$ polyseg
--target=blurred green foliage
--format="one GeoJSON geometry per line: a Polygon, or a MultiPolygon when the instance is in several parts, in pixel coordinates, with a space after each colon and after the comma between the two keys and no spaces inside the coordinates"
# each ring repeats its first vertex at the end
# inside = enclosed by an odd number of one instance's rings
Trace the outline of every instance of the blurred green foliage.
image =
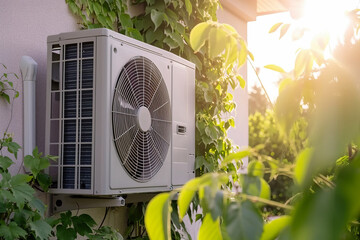
{"type": "MultiPolygon", "coordinates": [[[[268,110],[263,114],[257,112],[254,114],[249,116],[249,146],[254,148],[257,146],[261,146],[258,151],[259,155],[249,157],[250,162],[258,160],[262,160],[269,170],[271,167],[264,156],[269,156],[275,160],[277,165],[281,165],[286,167],[291,168],[295,162],[297,154],[307,146],[307,130],[308,125],[305,118],[300,118],[292,128],[289,135],[287,135],[279,131],[279,126],[274,113],[272,110],[268,110]]],[[[272,174],[270,172],[264,175],[272,190],[271,195],[272,200],[284,203],[293,196],[292,189],[293,181],[292,177],[285,174],[272,174]]],[[[270,206],[266,206],[264,209],[265,214],[270,216],[284,214],[283,209],[270,206]]]]}
{"type": "MultiPolygon", "coordinates": [[[[360,40],[358,33],[360,29],[360,10],[356,9],[347,13],[351,23],[345,35],[332,53],[332,58],[326,58],[325,53],[329,48],[329,35],[322,33],[314,36],[310,47],[297,51],[294,71],[286,73],[279,67],[271,65],[271,69],[285,73],[284,80],[281,84],[281,90],[273,113],[255,114],[252,126],[254,147],[227,156],[221,166],[241,162],[243,157],[249,156],[252,160],[248,166],[248,173],[241,173],[235,170],[229,172],[222,168],[216,173],[209,173],[190,181],[180,190],[178,200],[178,209],[170,206],[169,201],[174,198],[176,192],[160,194],[149,203],[145,218],[145,222],[151,239],[168,239],[170,232],[167,226],[170,212],[179,211],[180,221],[184,212],[191,207],[192,200],[198,195],[200,205],[203,210],[198,218],[202,220],[198,239],[258,239],[333,240],[358,238],[360,209],[360,155],[358,151],[360,131],[360,113],[357,108],[360,104],[359,58],[360,40]],[[291,197],[284,203],[269,199],[270,187],[263,178],[270,174],[269,180],[275,179],[277,175],[285,175],[294,180],[291,197]],[[275,220],[264,219],[260,212],[266,205],[283,209],[284,216],[275,220]],[[150,217],[157,219],[158,227],[151,226],[150,217]]],[[[280,31],[280,38],[291,28],[291,24],[280,24],[272,27],[271,32],[280,31]]]]}

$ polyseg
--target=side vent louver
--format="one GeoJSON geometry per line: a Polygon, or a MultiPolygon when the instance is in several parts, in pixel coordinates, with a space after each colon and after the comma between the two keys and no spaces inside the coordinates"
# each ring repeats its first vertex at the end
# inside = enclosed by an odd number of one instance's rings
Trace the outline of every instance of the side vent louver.
{"type": "Polygon", "coordinates": [[[94,41],[61,45],[57,44],[52,46],[52,56],[51,107],[50,128],[50,154],[54,155],[59,157],[58,161],[51,164],[49,171],[53,181],[53,188],[68,189],[92,189],[93,153],[93,129],[94,73],[94,41]]]}

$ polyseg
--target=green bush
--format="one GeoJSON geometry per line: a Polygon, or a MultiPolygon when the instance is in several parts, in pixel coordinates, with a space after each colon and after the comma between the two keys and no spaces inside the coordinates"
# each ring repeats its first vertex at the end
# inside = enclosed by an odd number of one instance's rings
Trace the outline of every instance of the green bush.
{"type": "MultiPolygon", "coordinates": [[[[59,219],[47,218],[46,216],[47,207],[36,195],[36,189],[45,193],[51,184],[51,179],[49,175],[45,174],[43,170],[49,166],[51,161],[56,161],[57,157],[51,156],[42,156],[36,147],[32,154],[24,157],[23,165],[31,172],[28,174],[20,174],[20,168],[17,174],[12,174],[9,169],[14,163],[13,159],[17,160],[20,145],[13,141],[13,135],[8,133],[8,129],[12,120],[12,114],[10,114],[8,126],[0,139],[0,173],[1,177],[0,186],[0,239],[10,240],[17,239],[47,239],[50,237],[56,237],[57,239],[66,240],[76,239],[78,235],[86,237],[89,239],[122,239],[121,235],[112,228],[103,226],[98,229],[94,220],[88,214],[82,214],[78,216],[72,216],[72,212],[61,213],[59,219]]],[[[4,99],[10,106],[10,112],[12,113],[12,104],[19,94],[13,87],[13,82],[9,80],[10,75],[18,79],[16,74],[3,73],[0,78],[0,99],[4,99]]],[[[4,68],[6,71],[6,66],[1,64],[4,68]]]]}

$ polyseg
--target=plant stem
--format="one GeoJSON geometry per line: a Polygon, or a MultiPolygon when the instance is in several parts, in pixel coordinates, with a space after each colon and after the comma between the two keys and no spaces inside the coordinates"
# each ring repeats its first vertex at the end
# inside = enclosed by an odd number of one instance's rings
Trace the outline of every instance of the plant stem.
{"type": "Polygon", "coordinates": [[[237,196],[238,197],[245,200],[249,200],[255,203],[258,202],[262,203],[276,207],[277,207],[289,210],[293,210],[293,207],[285,204],[270,200],[262,198],[255,196],[250,195],[242,193],[238,193],[237,196]]]}
{"type": "Polygon", "coordinates": [[[250,58],[248,56],[248,61],[250,64],[257,77],[257,78],[259,81],[263,90],[264,90],[266,96],[268,101],[270,104],[273,110],[274,110],[274,106],[270,99],[270,98],[260,78],[250,58]]]}

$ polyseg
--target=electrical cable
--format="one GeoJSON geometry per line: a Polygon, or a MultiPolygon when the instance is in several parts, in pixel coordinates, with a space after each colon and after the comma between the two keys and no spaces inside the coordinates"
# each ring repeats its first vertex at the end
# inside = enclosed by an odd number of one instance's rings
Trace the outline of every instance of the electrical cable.
{"type": "Polygon", "coordinates": [[[107,216],[109,209],[109,207],[106,207],[105,213],[101,223],[98,228],[99,229],[102,227],[107,216]]]}

